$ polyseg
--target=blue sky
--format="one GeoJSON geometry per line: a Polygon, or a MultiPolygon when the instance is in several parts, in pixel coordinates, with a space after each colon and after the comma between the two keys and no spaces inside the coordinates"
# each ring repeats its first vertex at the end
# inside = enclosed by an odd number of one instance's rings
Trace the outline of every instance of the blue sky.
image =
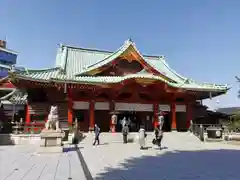
{"type": "Polygon", "coordinates": [[[199,1],[187,0],[154,0],[150,1],[128,0],[115,1],[109,0],[89,0],[85,1],[81,0],[74,0],[70,1],[62,0],[26,0],[22,1],[16,0],[0,0],[0,38],[3,39],[7,36],[8,48],[19,51],[18,64],[30,68],[45,68],[54,66],[57,45],[62,43],[76,46],[109,50],[115,50],[121,46],[123,42],[131,36],[142,53],[153,55],[165,55],[170,66],[179,73],[200,82],[208,82],[224,84],[229,84],[233,87],[229,93],[218,98],[206,101],[206,104],[214,108],[228,106],[238,106],[240,101],[237,97],[237,92],[239,86],[234,77],[236,75],[240,75],[239,66],[240,68],[240,26],[239,22],[240,16],[240,1],[234,0],[225,1],[213,0],[203,0],[199,1]]]}

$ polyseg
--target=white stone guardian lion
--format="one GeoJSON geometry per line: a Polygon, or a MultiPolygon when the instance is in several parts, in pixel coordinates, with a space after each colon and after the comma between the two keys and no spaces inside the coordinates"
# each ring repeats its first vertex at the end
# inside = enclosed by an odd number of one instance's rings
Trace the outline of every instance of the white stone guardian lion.
{"type": "Polygon", "coordinates": [[[48,130],[54,130],[58,131],[60,130],[59,123],[58,108],[57,106],[51,106],[49,116],[48,114],[48,119],[45,125],[45,129],[48,130]]]}

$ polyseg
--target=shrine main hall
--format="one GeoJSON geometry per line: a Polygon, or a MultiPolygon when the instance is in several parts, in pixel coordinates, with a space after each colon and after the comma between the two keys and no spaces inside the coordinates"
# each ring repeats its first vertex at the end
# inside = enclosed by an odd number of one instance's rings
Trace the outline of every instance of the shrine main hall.
{"type": "Polygon", "coordinates": [[[161,111],[165,111],[165,117],[164,130],[169,131],[173,130],[184,131],[188,129],[190,121],[194,118],[194,107],[199,100],[203,100],[224,94],[228,91],[227,85],[221,85],[205,83],[200,83],[188,78],[182,76],[173,70],[168,64],[163,56],[157,56],[145,55],[140,52],[133,41],[129,39],[117,50],[113,52],[109,51],[83,48],[73,47],[65,45],[60,45],[56,57],[55,67],[47,69],[37,70],[28,70],[18,72],[10,71],[10,77],[11,83],[21,90],[26,92],[28,96],[27,100],[25,121],[26,123],[46,121],[50,106],[54,104],[58,106],[61,126],[67,128],[73,124],[73,121],[78,120],[81,131],[86,131],[93,129],[94,124],[98,124],[102,131],[108,132],[113,124],[111,117],[113,114],[117,114],[116,131],[120,131],[120,120],[124,118],[131,119],[131,131],[137,131],[140,125],[144,125],[145,129],[149,131],[153,130],[158,118],[157,112],[161,111]]]}

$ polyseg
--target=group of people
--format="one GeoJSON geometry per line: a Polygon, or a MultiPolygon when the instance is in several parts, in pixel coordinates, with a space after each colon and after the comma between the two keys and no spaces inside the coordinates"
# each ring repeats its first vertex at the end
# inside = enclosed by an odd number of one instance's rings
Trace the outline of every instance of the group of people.
{"type": "MultiPolygon", "coordinates": [[[[155,137],[152,142],[153,144],[158,146],[161,150],[161,143],[163,136],[163,130],[162,130],[164,122],[164,114],[165,113],[162,112],[158,113],[158,122],[154,130],[155,137]]],[[[147,135],[145,130],[144,127],[145,126],[140,126],[140,128],[138,132],[138,137],[140,148],[140,149],[144,149],[145,147],[145,143],[147,135]]],[[[123,142],[125,145],[128,141],[128,137],[127,139],[129,132],[129,125],[126,120],[124,121],[123,119],[122,124],[122,128],[123,142]]],[[[100,140],[99,142],[100,129],[97,125],[96,123],[94,129],[95,138],[93,144],[94,145],[96,145],[96,142],[99,146],[100,140]]]]}

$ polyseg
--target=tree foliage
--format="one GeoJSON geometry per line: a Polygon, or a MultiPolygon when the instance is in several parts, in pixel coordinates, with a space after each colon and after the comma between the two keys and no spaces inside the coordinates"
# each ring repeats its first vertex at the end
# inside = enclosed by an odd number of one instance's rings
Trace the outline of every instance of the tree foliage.
{"type": "MultiPolygon", "coordinates": [[[[240,78],[237,76],[235,76],[236,79],[239,84],[240,82],[240,78]]],[[[238,90],[238,98],[240,98],[240,90],[238,90]]]]}
{"type": "Polygon", "coordinates": [[[231,116],[230,120],[228,125],[227,125],[229,130],[235,131],[239,131],[240,129],[240,112],[235,112],[237,113],[233,113],[235,114],[231,116]]]}

